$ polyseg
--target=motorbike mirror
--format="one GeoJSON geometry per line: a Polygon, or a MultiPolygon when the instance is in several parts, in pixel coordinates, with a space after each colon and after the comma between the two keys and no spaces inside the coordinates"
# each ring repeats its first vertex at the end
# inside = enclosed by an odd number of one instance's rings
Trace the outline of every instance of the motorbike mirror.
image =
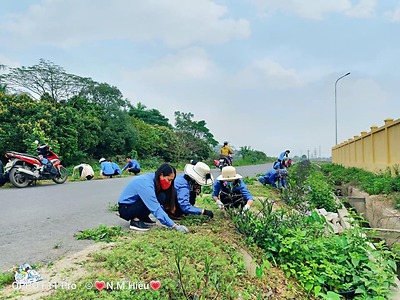
{"type": "Polygon", "coordinates": [[[39,144],[39,141],[37,140],[34,141],[35,144],[39,144]]]}

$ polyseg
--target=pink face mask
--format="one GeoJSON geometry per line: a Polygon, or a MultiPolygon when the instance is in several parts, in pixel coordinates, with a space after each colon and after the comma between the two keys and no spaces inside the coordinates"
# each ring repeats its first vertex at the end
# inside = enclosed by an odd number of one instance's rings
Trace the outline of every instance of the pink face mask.
{"type": "Polygon", "coordinates": [[[170,182],[167,180],[163,178],[164,179],[160,179],[160,185],[162,190],[166,190],[171,186],[171,182],[170,182]]]}

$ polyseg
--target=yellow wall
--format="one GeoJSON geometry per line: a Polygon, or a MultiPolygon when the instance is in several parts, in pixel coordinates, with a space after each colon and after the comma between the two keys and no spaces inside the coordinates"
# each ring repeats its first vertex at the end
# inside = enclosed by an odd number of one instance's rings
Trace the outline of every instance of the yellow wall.
{"type": "Polygon", "coordinates": [[[355,167],[374,172],[386,171],[388,167],[400,166],[400,119],[395,120],[391,119],[385,119],[385,125],[379,127],[375,126],[371,126],[369,132],[361,132],[361,136],[355,136],[342,143],[337,145],[332,148],[332,162],[347,167],[355,167]]]}

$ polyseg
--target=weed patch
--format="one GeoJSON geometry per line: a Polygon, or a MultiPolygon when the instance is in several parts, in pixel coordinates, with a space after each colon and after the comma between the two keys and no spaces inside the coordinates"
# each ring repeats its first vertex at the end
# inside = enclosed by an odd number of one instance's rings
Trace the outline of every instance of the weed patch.
{"type": "Polygon", "coordinates": [[[108,227],[105,225],[100,225],[98,228],[85,230],[74,236],[78,239],[86,239],[93,240],[97,242],[111,242],[116,241],[116,239],[124,234],[122,228],[118,226],[108,227]]]}
{"type": "MultiPolygon", "coordinates": [[[[187,234],[183,234],[164,227],[155,226],[145,234],[138,234],[132,231],[117,237],[112,249],[106,252],[100,251],[92,254],[91,260],[85,264],[87,276],[78,283],[75,290],[59,290],[47,298],[56,300],[63,299],[239,299],[307,299],[298,284],[291,279],[286,278],[281,269],[264,267],[264,275],[260,278],[254,278],[248,274],[245,262],[239,250],[243,248],[252,253],[245,244],[242,236],[237,233],[232,222],[225,212],[217,209],[207,196],[199,199],[196,206],[214,210],[214,220],[204,216],[191,216],[183,218],[179,223],[187,225],[191,231],[187,234]],[[105,281],[105,286],[101,291],[95,288],[94,283],[105,281]],[[149,284],[160,281],[161,285],[159,289],[153,290],[149,284]],[[138,289],[138,284],[145,288],[138,289]]],[[[256,245],[251,245],[256,261],[260,252],[256,245]]],[[[92,237],[107,230],[103,228],[87,235],[92,237]]]]}

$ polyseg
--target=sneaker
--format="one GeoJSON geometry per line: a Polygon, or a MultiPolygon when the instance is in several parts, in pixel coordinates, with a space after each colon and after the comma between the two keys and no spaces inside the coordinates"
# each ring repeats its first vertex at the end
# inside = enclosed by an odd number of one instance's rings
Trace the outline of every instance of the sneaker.
{"type": "Polygon", "coordinates": [[[182,220],[182,216],[177,216],[173,214],[168,214],[169,218],[173,220],[182,220]]]}
{"type": "Polygon", "coordinates": [[[148,216],[142,219],[142,221],[146,224],[144,225],[152,226],[156,225],[156,221],[154,221],[148,216]]]}
{"type": "Polygon", "coordinates": [[[145,225],[143,221],[139,220],[140,221],[133,221],[133,219],[130,223],[130,229],[132,230],[143,231],[147,231],[151,228],[149,226],[145,225]]]}

